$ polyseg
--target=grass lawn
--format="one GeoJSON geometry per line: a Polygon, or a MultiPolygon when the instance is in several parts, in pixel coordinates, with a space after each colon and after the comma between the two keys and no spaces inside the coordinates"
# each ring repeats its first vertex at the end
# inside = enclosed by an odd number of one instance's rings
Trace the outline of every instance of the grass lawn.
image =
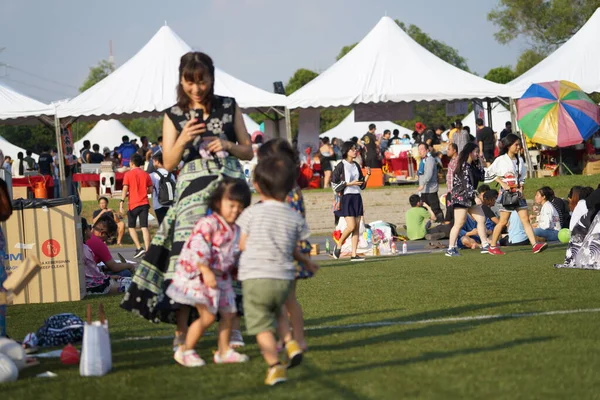
{"type": "MultiPolygon", "coordinates": [[[[600,315],[594,311],[523,317],[473,318],[468,317],[600,308],[597,292],[600,285],[600,274],[594,271],[554,269],[551,265],[564,259],[564,247],[554,248],[534,256],[528,248],[512,248],[504,258],[465,252],[463,257],[450,259],[440,254],[414,255],[374,259],[364,263],[326,262],[317,278],[299,283],[300,300],[304,307],[310,350],[301,366],[290,371],[288,383],[274,388],[263,387],[265,367],[254,340],[248,337],[245,352],[251,356],[250,364],[219,366],[210,363],[202,369],[184,369],[172,361],[171,340],[159,337],[172,334],[170,326],[153,325],[118,308],[119,297],[104,298],[111,326],[114,371],[101,379],[79,378],[78,368],[63,366],[56,360],[42,360],[42,365],[23,372],[21,381],[1,386],[2,399],[37,399],[128,398],[151,399],[177,398],[226,399],[299,399],[506,398],[515,399],[552,398],[591,399],[600,396],[600,342],[600,315]],[[56,379],[37,379],[34,375],[48,370],[59,374],[56,379]],[[143,336],[156,336],[154,340],[126,340],[143,336]]],[[[61,312],[73,312],[83,317],[86,304],[100,302],[95,299],[73,303],[9,307],[7,325],[9,334],[17,339],[37,329],[46,317],[61,312]]],[[[216,344],[214,336],[208,336],[199,345],[199,355],[208,360],[216,344]]]]}

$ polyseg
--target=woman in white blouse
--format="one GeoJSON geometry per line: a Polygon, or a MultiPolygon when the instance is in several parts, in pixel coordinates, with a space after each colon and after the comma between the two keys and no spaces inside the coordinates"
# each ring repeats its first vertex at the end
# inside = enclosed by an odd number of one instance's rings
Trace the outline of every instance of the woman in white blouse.
{"type": "Polygon", "coordinates": [[[535,236],[544,238],[548,241],[558,241],[558,233],[560,229],[560,218],[556,209],[551,203],[554,193],[552,189],[546,186],[539,189],[535,195],[535,202],[541,205],[541,209],[539,214],[537,217],[536,222],[533,226],[535,236]]]}

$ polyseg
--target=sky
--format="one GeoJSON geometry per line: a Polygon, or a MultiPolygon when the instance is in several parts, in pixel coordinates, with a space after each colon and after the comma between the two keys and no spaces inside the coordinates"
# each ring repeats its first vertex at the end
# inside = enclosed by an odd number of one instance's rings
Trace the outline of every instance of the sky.
{"type": "Polygon", "coordinates": [[[118,68],[147,43],[165,22],[193,48],[208,53],[219,68],[239,79],[271,92],[275,81],[287,81],[298,68],[306,68],[321,72],[331,66],[342,47],[361,40],[385,15],[419,27],[431,36],[457,49],[466,59],[471,70],[483,76],[492,68],[505,65],[515,65],[519,55],[527,46],[523,40],[502,46],[493,38],[497,28],[487,20],[487,13],[497,5],[497,0],[189,0],[170,1],[143,0],[49,0],[0,0],[0,50],[0,80],[24,94],[45,102],[74,97],[88,74],[89,68],[109,56],[109,40],[113,42],[113,55],[118,68]]]}

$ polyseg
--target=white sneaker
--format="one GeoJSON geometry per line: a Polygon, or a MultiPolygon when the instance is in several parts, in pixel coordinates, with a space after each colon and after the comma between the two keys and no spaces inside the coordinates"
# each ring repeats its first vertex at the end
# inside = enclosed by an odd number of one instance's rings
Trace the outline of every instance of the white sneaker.
{"type": "Polygon", "coordinates": [[[219,351],[215,352],[214,359],[215,364],[239,363],[244,363],[249,361],[249,357],[244,354],[238,353],[231,348],[225,355],[226,356],[221,356],[219,351]]]}
{"type": "Polygon", "coordinates": [[[183,351],[180,347],[175,353],[174,358],[176,362],[183,366],[188,367],[201,367],[206,365],[205,361],[199,357],[195,350],[189,350],[183,351]]]}

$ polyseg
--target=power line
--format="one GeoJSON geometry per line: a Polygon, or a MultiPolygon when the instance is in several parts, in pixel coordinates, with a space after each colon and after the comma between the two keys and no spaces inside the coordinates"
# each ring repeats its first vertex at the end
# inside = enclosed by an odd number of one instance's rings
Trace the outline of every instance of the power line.
{"type": "Polygon", "coordinates": [[[23,68],[16,67],[12,65],[6,64],[0,64],[0,65],[4,65],[6,67],[30,76],[58,85],[67,87],[75,89],[79,89],[77,87],[70,84],[68,84],[51,79],[22,69],[23,68]]]}
{"type": "Polygon", "coordinates": [[[72,95],[70,94],[66,94],[66,93],[53,90],[44,88],[36,85],[24,82],[10,78],[7,76],[1,78],[5,79],[10,81],[16,83],[33,88],[44,91],[50,93],[58,94],[62,96],[68,97],[72,97],[72,95]]]}

